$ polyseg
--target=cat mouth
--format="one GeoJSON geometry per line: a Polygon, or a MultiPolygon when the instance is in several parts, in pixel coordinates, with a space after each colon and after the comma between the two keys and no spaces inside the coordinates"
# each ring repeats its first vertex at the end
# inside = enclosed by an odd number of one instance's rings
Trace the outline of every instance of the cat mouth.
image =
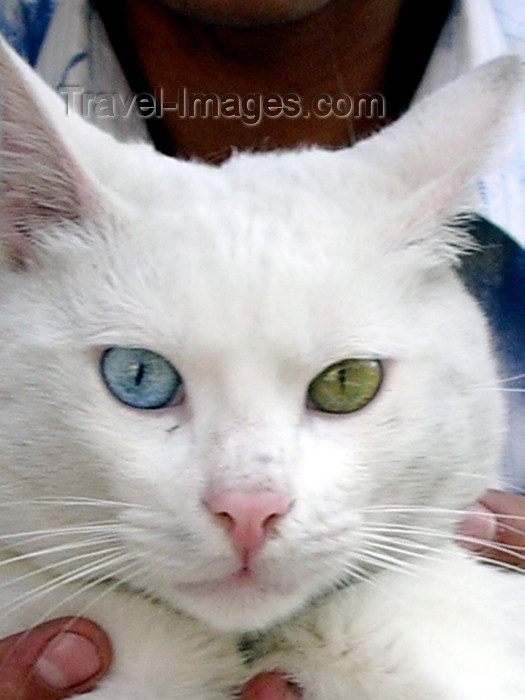
{"type": "Polygon", "coordinates": [[[215,579],[208,580],[200,582],[185,584],[183,587],[187,592],[201,594],[208,594],[244,592],[249,591],[253,593],[286,593],[290,591],[284,591],[284,586],[276,582],[271,582],[261,576],[248,567],[242,567],[231,574],[215,579]]]}
{"type": "Polygon", "coordinates": [[[187,590],[196,592],[199,591],[205,592],[210,591],[216,592],[220,590],[251,587],[261,590],[265,590],[267,586],[261,584],[260,578],[248,567],[242,567],[233,573],[226,576],[201,582],[187,584],[183,587],[187,590]]]}

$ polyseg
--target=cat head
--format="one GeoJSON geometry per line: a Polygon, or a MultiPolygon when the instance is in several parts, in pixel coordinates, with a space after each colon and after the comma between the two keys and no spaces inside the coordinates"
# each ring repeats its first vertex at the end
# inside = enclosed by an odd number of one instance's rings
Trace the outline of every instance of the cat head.
{"type": "Polygon", "coordinates": [[[424,100],[396,123],[349,150],[330,152],[319,149],[235,156],[220,167],[166,158],[145,144],[120,144],[74,115],[3,45],[0,54],[0,93],[2,100],[0,350],[0,445],[1,529],[13,535],[11,548],[31,553],[36,564],[68,573],[73,581],[122,580],[136,593],[143,590],[219,628],[247,630],[265,626],[297,610],[311,598],[390,566],[407,567],[416,542],[433,550],[450,535],[460,510],[492,479],[500,456],[503,410],[486,322],[456,276],[457,261],[473,245],[463,229],[449,219],[460,210],[463,189],[486,153],[519,80],[519,60],[503,57],[424,100]],[[16,533],[52,531],[42,544],[16,533]],[[398,553],[388,548],[389,537],[396,538],[398,553]],[[400,525],[408,534],[400,546],[400,525]]]}

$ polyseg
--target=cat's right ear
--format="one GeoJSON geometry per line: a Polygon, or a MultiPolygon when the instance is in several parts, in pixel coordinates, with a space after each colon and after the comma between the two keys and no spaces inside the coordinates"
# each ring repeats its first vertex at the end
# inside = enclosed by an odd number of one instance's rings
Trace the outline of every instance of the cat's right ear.
{"type": "Polygon", "coordinates": [[[97,199],[96,188],[66,144],[56,119],[63,115],[64,126],[68,117],[61,101],[31,70],[4,41],[0,40],[0,258],[12,267],[23,267],[35,253],[47,230],[65,224],[80,223],[97,199]]]}

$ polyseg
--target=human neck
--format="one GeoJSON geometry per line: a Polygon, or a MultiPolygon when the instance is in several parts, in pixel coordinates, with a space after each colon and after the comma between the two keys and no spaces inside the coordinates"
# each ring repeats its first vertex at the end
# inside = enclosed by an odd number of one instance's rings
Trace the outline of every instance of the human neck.
{"type": "MultiPolygon", "coordinates": [[[[240,28],[213,25],[179,15],[153,0],[113,0],[113,14],[100,3],[100,10],[113,41],[117,39],[117,26],[111,23],[118,18],[121,37],[123,17],[128,43],[116,47],[126,70],[132,63],[129,57],[136,56],[135,71],[127,71],[133,87],[152,89],[162,85],[165,100],[176,100],[179,87],[185,86],[187,92],[246,95],[250,93],[283,95],[293,93],[299,97],[303,106],[309,109],[314,96],[323,93],[330,94],[383,93],[402,0],[334,0],[315,13],[299,21],[260,27],[240,28]],[[135,82],[138,74],[142,74],[142,84],[135,82]]],[[[311,143],[335,147],[342,146],[377,128],[382,121],[368,117],[345,119],[340,116],[322,117],[285,117],[263,118],[258,125],[248,125],[240,118],[179,118],[175,112],[166,112],[163,126],[163,150],[180,156],[219,160],[228,155],[232,147],[239,149],[263,149],[311,143]]]]}

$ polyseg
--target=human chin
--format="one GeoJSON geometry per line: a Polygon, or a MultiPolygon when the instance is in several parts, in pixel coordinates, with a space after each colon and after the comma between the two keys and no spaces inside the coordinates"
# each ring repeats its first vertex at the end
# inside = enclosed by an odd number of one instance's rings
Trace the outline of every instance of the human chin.
{"type": "Polygon", "coordinates": [[[235,26],[253,26],[287,22],[303,18],[315,12],[327,4],[332,0],[160,0],[163,4],[180,13],[213,23],[235,26]]]}

